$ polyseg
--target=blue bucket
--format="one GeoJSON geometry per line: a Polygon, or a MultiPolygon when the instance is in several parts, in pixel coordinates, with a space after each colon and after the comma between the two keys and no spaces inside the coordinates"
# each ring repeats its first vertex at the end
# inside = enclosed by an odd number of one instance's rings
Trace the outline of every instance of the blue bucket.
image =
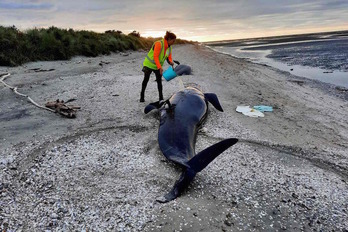
{"type": "Polygon", "coordinates": [[[177,76],[176,72],[174,71],[172,67],[170,67],[163,73],[163,77],[164,77],[166,81],[169,81],[177,76]]]}

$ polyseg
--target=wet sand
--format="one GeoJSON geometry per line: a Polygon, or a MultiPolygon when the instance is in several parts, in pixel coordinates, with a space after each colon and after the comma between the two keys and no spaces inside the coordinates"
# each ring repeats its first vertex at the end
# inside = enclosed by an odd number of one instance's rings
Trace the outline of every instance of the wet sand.
{"type": "MultiPolygon", "coordinates": [[[[57,99],[77,99],[70,104],[81,106],[76,119],[68,119],[36,107],[4,86],[0,85],[0,120],[1,124],[0,177],[0,225],[2,230],[65,231],[262,231],[344,230],[348,228],[348,153],[348,112],[347,93],[328,85],[294,76],[288,73],[215,52],[202,46],[185,45],[173,47],[173,58],[192,67],[193,75],[180,77],[186,86],[192,83],[200,85],[205,92],[216,92],[225,112],[219,112],[210,106],[208,118],[197,138],[196,151],[200,151],[225,138],[233,137],[241,139],[238,143],[223,153],[198,175],[185,193],[174,201],[164,204],[157,203],[155,199],[166,194],[180,175],[180,170],[164,158],[159,149],[157,142],[158,118],[155,112],[144,116],[143,110],[147,103],[157,100],[158,95],[154,74],[149,82],[144,103],[139,102],[139,94],[143,75],[141,68],[145,52],[133,52],[93,58],[77,57],[69,61],[37,62],[14,68],[0,67],[0,73],[12,73],[5,81],[41,104],[57,99]],[[274,112],[265,113],[265,118],[250,118],[234,111],[238,105],[273,105],[274,112]],[[35,72],[34,68],[39,68],[52,71],[35,72]]],[[[179,78],[168,82],[163,81],[164,97],[167,98],[180,89],[179,78]]]]}

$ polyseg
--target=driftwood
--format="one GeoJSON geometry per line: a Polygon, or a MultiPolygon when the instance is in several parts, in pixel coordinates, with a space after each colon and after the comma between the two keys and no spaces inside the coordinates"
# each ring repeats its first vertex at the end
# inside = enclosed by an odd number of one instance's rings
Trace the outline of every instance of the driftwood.
{"type": "Polygon", "coordinates": [[[44,105],[48,108],[55,110],[55,112],[60,114],[66,117],[71,118],[75,118],[76,116],[76,109],[80,109],[80,107],[78,106],[68,105],[67,106],[63,100],[61,100],[57,99],[56,101],[48,102],[44,105]]]}
{"type": "Polygon", "coordinates": [[[48,70],[39,68],[32,68],[34,69],[29,69],[29,70],[37,72],[44,72],[53,71],[56,69],[46,69],[48,70]]]}
{"type": "Polygon", "coordinates": [[[301,86],[305,83],[305,81],[299,80],[289,80],[289,81],[297,84],[301,86]]]}
{"type": "Polygon", "coordinates": [[[0,74],[1,80],[0,78],[0,82],[4,84],[5,86],[9,88],[16,94],[20,96],[26,97],[31,103],[40,108],[43,109],[56,113],[58,113],[66,117],[71,118],[75,118],[76,116],[76,109],[80,109],[80,107],[76,106],[70,106],[65,105],[64,101],[60,100],[59,99],[53,102],[47,102],[45,106],[40,105],[27,95],[24,94],[17,91],[17,87],[14,87],[4,82],[5,79],[11,75],[12,74],[9,73],[5,74],[0,74]]]}

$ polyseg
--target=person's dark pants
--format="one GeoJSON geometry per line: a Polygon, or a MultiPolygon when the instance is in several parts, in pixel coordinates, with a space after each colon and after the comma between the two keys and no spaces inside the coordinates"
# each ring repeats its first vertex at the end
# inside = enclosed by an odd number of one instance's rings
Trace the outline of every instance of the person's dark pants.
{"type": "Polygon", "coordinates": [[[160,74],[160,70],[154,70],[147,67],[144,67],[142,71],[144,72],[144,79],[142,83],[142,87],[140,96],[140,100],[144,100],[145,90],[147,86],[148,82],[150,78],[150,75],[153,71],[154,72],[156,76],[156,80],[159,94],[159,100],[163,100],[163,95],[162,88],[163,90],[162,83],[162,75],[160,74]]]}

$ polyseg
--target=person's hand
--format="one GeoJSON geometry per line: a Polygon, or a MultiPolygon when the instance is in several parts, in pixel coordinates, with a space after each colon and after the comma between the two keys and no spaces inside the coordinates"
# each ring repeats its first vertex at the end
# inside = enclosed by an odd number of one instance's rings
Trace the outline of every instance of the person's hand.
{"type": "Polygon", "coordinates": [[[174,71],[174,62],[171,62],[170,64],[172,67],[174,71]]]}
{"type": "Polygon", "coordinates": [[[163,68],[160,68],[160,73],[162,76],[163,72],[163,68]]]}

